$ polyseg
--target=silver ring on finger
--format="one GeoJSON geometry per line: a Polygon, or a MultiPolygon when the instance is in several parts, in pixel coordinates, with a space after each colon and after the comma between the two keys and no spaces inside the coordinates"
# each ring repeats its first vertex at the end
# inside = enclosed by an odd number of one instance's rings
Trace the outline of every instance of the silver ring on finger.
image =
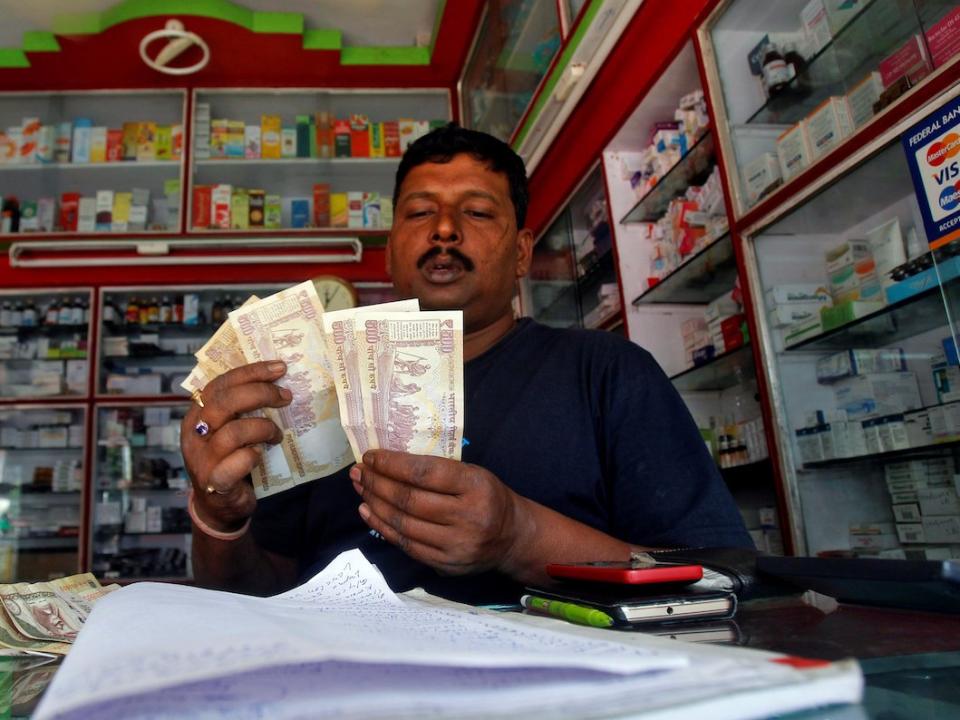
{"type": "Polygon", "coordinates": [[[194,425],[194,430],[197,435],[203,437],[208,435],[211,431],[210,427],[208,423],[202,419],[198,419],[200,420],[194,425]]]}

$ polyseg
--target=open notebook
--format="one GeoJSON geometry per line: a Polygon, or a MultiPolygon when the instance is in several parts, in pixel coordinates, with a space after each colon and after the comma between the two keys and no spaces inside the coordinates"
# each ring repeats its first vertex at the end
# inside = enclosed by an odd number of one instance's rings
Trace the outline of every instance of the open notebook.
{"type": "Polygon", "coordinates": [[[344,553],[306,584],[286,594],[264,599],[177,585],[138,583],[105,597],[95,608],[37,710],[35,718],[347,718],[518,717],[527,712],[543,717],[669,717],[758,718],[826,704],[859,702],[863,678],[856,662],[795,664],[771,654],[738,648],[696,646],[656,637],[574,626],[548,619],[488,612],[422,595],[396,596],[379,573],[357,550],[344,553]]]}

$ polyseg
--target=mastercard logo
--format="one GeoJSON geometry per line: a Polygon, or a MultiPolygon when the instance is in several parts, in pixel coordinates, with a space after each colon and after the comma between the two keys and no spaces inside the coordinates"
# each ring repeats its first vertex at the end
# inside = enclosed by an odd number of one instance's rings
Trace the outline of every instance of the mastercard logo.
{"type": "Polygon", "coordinates": [[[945,188],[941,193],[939,199],[940,208],[945,211],[951,211],[960,206],[960,181],[956,185],[945,188]]]}
{"type": "Polygon", "coordinates": [[[960,135],[951,132],[930,146],[927,153],[927,162],[934,167],[941,165],[942,163],[960,153],[960,135]]]}

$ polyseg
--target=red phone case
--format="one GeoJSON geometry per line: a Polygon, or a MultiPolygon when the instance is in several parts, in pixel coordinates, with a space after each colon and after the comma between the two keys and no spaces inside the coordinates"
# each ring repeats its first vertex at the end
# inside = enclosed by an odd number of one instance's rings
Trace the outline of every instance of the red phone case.
{"type": "Polygon", "coordinates": [[[625,584],[676,583],[690,583],[700,580],[703,575],[702,566],[693,564],[663,565],[659,564],[653,567],[633,567],[628,563],[576,563],[572,564],[552,563],[546,566],[547,574],[556,579],[579,580],[625,584]]]}

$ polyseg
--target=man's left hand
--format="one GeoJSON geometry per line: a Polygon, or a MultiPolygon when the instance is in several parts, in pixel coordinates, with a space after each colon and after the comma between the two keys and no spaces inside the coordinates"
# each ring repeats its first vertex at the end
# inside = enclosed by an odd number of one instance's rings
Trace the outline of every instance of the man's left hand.
{"type": "Polygon", "coordinates": [[[413,558],[430,566],[443,574],[458,575],[493,570],[510,571],[522,526],[525,502],[493,474],[478,466],[448,459],[383,450],[371,450],[364,455],[363,462],[351,469],[350,475],[355,489],[364,499],[358,511],[368,525],[413,558]]]}

